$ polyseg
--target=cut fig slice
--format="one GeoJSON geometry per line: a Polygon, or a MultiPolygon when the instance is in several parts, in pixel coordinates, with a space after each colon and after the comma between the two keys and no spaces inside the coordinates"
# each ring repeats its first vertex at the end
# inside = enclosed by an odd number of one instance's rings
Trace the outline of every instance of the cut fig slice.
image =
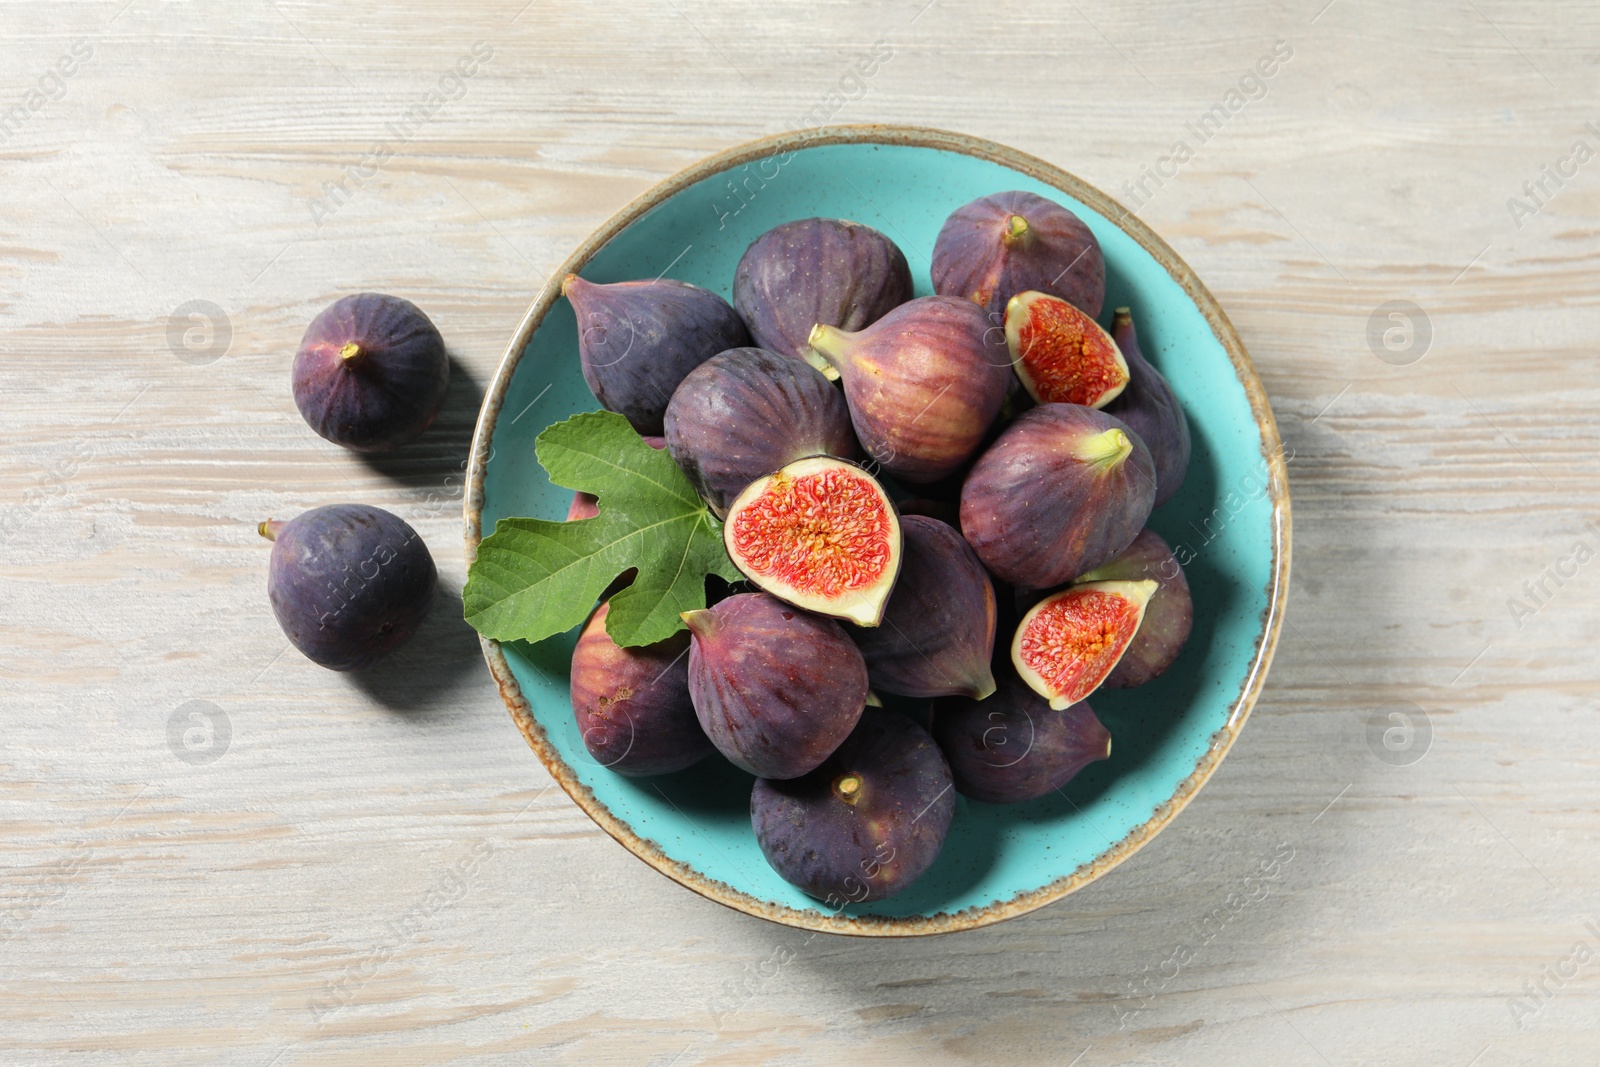
{"type": "Polygon", "coordinates": [[[852,463],[825,455],[800,459],[748,485],[729,506],[724,528],[724,542],[735,565],[757,586],[794,606],[868,627],[878,626],[901,565],[902,544],[899,520],[887,494],[875,479],[852,463]]]}
{"type": "Polygon", "coordinates": [[[1027,291],[1014,296],[1005,307],[1004,332],[1016,373],[1030,396],[1039,403],[1072,403],[1098,409],[1120,396],[1130,381],[1129,365],[1115,340],[1094,319],[1069,302],[1041,292],[1027,291]]]}
{"type": "Polygon", "coordinates": [[[1146,606],[1159,585],[1154,580],[1089,582],[1070,586],[1042,600],[1024,615],[1012,641],[1011,658],[1021,678],[1059,711],[1085,699],[1106,679],[1126,652],[1143,620],[1146,606]]]}

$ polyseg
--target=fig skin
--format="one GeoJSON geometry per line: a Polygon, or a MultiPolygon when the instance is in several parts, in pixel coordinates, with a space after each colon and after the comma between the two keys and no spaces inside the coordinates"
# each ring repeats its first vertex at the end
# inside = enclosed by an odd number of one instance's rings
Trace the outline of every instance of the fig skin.
{"type": "Polygon", "coordinates": [[[753,584],[796,607],[871,628],[879,625],[903,560],[903,542],[899,520],[892,502],[877,480],[852,463],[829,456],[814,456],[799,460],[751,483],[731,504],[723,527],[724,545],[732,562],[753,584]]]}
{"type": "Polygon", "coordinates": [[[1163,504],[1178,492],[1185,478],[1191,453],[1190,429],[1181,404],[1164,376],[1142,356],[1129,308],[1117,308],[1114,313],[1112,335],[1127,362],[1130,379],[1123,392],[1102,409],[1123,421],[1139,435],[1149,449],[1155,465],[1157,484],[1155,506],[1163,504]]]}
{"type": "Polygon", "coordinates": [[[562,291],[572,305],[577,321],[581,367],[584,379],[604,408],[625,416],[640,435],[662,435],[664,411],[675,389],[690,371],[721,351],[749,345],[749,334],[733,308],[716,293],[673,279],[596,284],[571,273],[562,282],[562,291]]]}
{"type": "Polygon", "coordinates": [[[812,349],[843,382],[854,428],[864,451],[891,474],[908,483],[925,485],[955,472],[978,449],[1001,408],[1014,377],[1001,330],[990,331],[982,311],[974,303],[945,295],[911,299],[859,332],[849,333],[819,323],[809,336],[812,349]]]}
{"type": "Polygon", "coordinates": [[[996,600],[993,586],[979,559],[957,531],[942,521],[919,515],[901,515],[903,562],[879,627],[850,630],[866,661],[870,683],[876,690],[914,698],[960,695],[981,699],[993,692],[996,684],[990,667],[996,630],[996,600]]]}
{"type": "Polygon", "coordinates": [[[762,778],[787,779],[806,774],[825,760],[849,734],[861,716],[868,692],[867,670],[860,653],[837,622],[802,611],[762,592],[733,595],[712,607],[683,614],[691,635],[687,681],[699,725],[719,751],[738,767],[762,778]]]}
{"type": "Polygon", "coordinates": [[[292,366],[292,389],[296,405],[308,425],[323,438],[354,451],[369,453],[389,452],[416,438],[433,423],[445,399],[449,378],[449,361],[442,338],[426,314],[408,300],[378,293],[361,293],[341,298],[316,316],[305,333],[292,366]]]}
{"type": "Polygon", "coordinates": [[[1128,427],[1107,413],[1072,404],[1042,404],[1019,415],[975,464],[961,487],[961,529],[977,555],[995,576],[1012,585],[1027,588],[1048,588],[1061,585],[1113,558],[1133,541],[1151,513],[1155,492],[1154,468],[1148,449],[1128,427]]]}
{"type": "Polygon", "coordinates": [[[687,656],[690,636],[681,631],[661,643],[626,649],[614,643],[604,628],[610,604],[604,602],[591,616],[580,635],[571,660],[571,701],[574,717],[590,755],[601,765],[628,777],[669,773],[688,768],[713,752],[713,746],[700,728],[689,694],[687,656]]]}
{"type": "Polygon", "coordinates": [[[1193,604],[1186,576],[1168,545],[1156,532],[1146,527],[1134,540],[1131,545],[1111,561],[1079,577],[1082,582],[1116,580],[1133,581],[1154,580],[1159,586],[1145,607],[1144,619],[1134,639],[1119,662],[1101,685],[1108,688],[1129,688],[1145,684],[1166,671],[1177,658],[1190,635],[1193,623],[1193,604]]]}
{"type": "Polygon", "coordinates": [[[757,780],[751,796],[751,821],[764,856],[782,878],[832,907],[887,898],[906,888],[932,865],[943,845],[954,811],[954,792],[950,769],[934,740],[922,727],[898,712],[869,707],[852,733],[822,765],[803,777],[787,781],[757,780]]]}
{"type": "Polygon", "coordinates": [[[673,394],[664,418],[667,447],[680,468],[718,517],[725,516],[729,505],[748,484],[801,458],[821,454],[851,460],[859,454],[844,396],[823,374],[802,361],[759,348],[739,348],[720,353],[690,372],[673,394]]]}
{"type": "Polygon", "coordinates": [[[838,219],[808,218],[781,224],[758,237],[745,252],[737,266],[733,286],[733,304],[758,347],[788,356],[805,358],[809,351],[808,339],[813,325],[820,323],[853,332],[862,329],[912,297],[913,285],[905,254],[885,235],[863,224],[838,219]]]}
{"type": "Polygon", "coordinates": [[[995,694],[983,701],[957,696],[935,701],[930,730],[950,764],[956,789],[968,798],[989,803],[1014,803],[1041,797],[1065,786],[1086,766],[1110,756],[1111,737],[1086,700],[1057,711],[1010,671],[1004,671],[995,694]]]}
{"type": "Polygon", "coordinates": [[[989,322],[1001,323],[1007,303],[1017,294],[1032,289],[1062,298],[1092,317],[1098,317],[1104,301],[1105,267],[1100,245],[1086,224],[1068,209],[1033,193],[1013,190],[979,198],[957,209],[947,218],[934,245],[931,267],[934,292],[972,300],[984,310],[989,322]]]}
{"type": "Polygon", "coordinates": [[[364,505],[338,504],[315,508],[287,521],[269,520],[260,524],[259,532],[273,542],[269,566],[268,591],[274,614],[290,642],[312,661],[335,671],[362,670],[410,640],[429,611],[437,580],[436,566],[423,540],[409,524],[388,511],[364,505]]]}

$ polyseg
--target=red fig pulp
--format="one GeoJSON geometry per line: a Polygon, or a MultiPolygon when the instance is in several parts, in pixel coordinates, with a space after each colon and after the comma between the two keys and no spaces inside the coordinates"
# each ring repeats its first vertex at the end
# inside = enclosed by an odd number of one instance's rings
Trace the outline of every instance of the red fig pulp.
{"type": "Polygon", "coordinates": [[[910,483],[931,483],[957,470],[978,448],[999,411],[1012,379],[1009,357],[999,338],[990,336],[985,316],[974,303],[950,297],[932,296],[906,302],[861,331],[850,333],[819,323],[810,334],[810,347],[832,376],[842,379],[856,433],[864,450],[888,472],[910,483]]]}
{"type": "Polygon", "coordinates": [[[971,300],[984,309],[990,322],[999,323],[1008,301],[1019,292],[1037,290],[1067,300],[1093,317],[1099,314],[1104,300],[1105,272],[1102,252],[1092,232],[1077,216],[1063,206],[1029,192],[1013,191],[990,195],[968,203],[951,214],[940,231],[933,252],[931,270],[935,292],[971,300]]]}
{"type": "Polygon", "coordinates": [[[1120,395],[1129,381],[1129,368],[1115,341],[1092,318],[1067,301],[1031,290],[1012,297],[1005,311],[1005,335],[1017,375],[1029,395],[1040,403],[1063,402],[1100,409],[1120,395]]]}
{"type": "Polygon", "coordinates": [[[1157,485],[1154,504],[1158,506],[1176,494],[1184,480],[1191,452],[1190,430],[1182,407],[1166,378],[1142,356],[1129,308],[1117,308],[1111,333],[1126,359],[1130,377],[1127,388],[1106,406],[1107,411],[1123,421],[1139,435],[1149,449],[1154,463],[1157,485]]]}
{"type": "Polygon", "coordinates": [[[730,505],[724,527],[724,542],[735,565],[758,586],[790,604],[869,627],[877,626],[901,565],[901,526],[890,500],[876,480],[850,462],[819,455],[798,461],[750,484],[730,505]]]}
{"type": "Polygon", "coordinates": [[[929,697],[961,694],[980,699],[993,692],[995,684],[990,667],[996,624],[996,602],[993,587],[979,560],[956,530],[939,520],[918,515],[904,515],[900,518],[905,558],[880,626],[852,633],[866,661],[872,685],[883,691],[910,697],[929,697]]]}
{"type": "Polygon", "coordinates": [[[1149,516],[1155,492],[1154,470],[1147,448],[1125,425],[1105,413],[1072,404],[1044,404],[1020,414],[978,460],[963,483],[961,494],[961,530],[991,573],[1017,587],[1043,589],[1061,585],[1114,557],[1131,543],[1149,516]]]}
{"type": "Polygon", "coordinates": [[[1054,707],[1060,710],[1085,699],[1104,681],[1131,644],[1141,624],[1148,601],[1158,586],[1153,580],[1094,582],[1071,586],[1042,600],[1025,614],[1013,637],[1011,657],[1020,678],[1054,707]]]}
{"type": "Polygon", "coordinates": [[[1102,685],[1108,688],[1128,688],[1144,684],[1165,672],[1179,655],[1192,630],[1193,604],[1184,572],[1165,541],[1151,529],[1145,528],[1127,549],[1112,560],[1080,578],[1085,582],[1115,580],[1136,581],[1149,579],[1159,585],[1146,606],[1143,621],[1132,643],[1102,685]]]}

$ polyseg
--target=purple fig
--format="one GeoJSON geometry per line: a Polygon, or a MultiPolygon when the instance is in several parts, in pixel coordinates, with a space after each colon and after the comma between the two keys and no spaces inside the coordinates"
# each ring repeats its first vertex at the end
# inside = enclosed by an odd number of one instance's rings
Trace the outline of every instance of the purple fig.
{"type": "Polygon", "coordinates": [[[810,348],[827,363],[829,376],[842,379],[856,433],[865,451],[887,471],[909,483],[930,483],[955,471],[976,451],[999,411],[1013,377],[1001,330],[990,332],[982,312],[973,302],[935,295],[904,303],[859,332],[849,333],[821,323],[810,334],[810,348]]]}
{"type": "Polygon", "coordinates": [[[1177,493],[1185,477],[1191,452],[1190,430],[1183,409],[1166,378],[1142,356],[1129,308],[1116,308],[1111,332],[1128,365],[1130,380],[1121,394],[1105,406],[1104,410],[1122,420],[1139,435],[1149,449],[1155,466],[1157,484],[1155,506],[1164,503],[1177,493]]]}
{"type": "Polygon", "coordinates": [[[668,279],[600,284],[569,274],[562,283],[562,291],[571,303],[577,319],[582,375],[604,408],[624,415],[641,435],[661,435],[664,412],[675,389],[688,373],[718,352],[749,344],[749,335],[735,311],[717,294],[684,282],[668,279]]]}
{"type": "Polygon", "coordinates": [[[361,670],[408,641],[424,620],[432,601],[437,580],[436,567],[424,542],[411,526],[388,511],[364,505],[343,504],[318,507],[288,521],[267,520],[259,525],[259,533],[273,542],[269,567],[268,593],[275,615],[289,641],[312,661],[333,670],[361,670]]]}
{"type": "Polygon", "coordinates": [[[712,607],[682,614],[691,634],[687,679],[699,724],[712,742],[734,765],[763,778],[795,778],[815,768],[846,738],[860,717],[868,691],[867,671],[860,653],[837,622],[797,609],[763,592],[733,595],[712,607]]]}
{"type": "Polygon", "coordinates": [[[879,690],[912,698],[962,694],[981,700],[996,687],[990,667],[996,627],[996,601],[992,584],[980,561],[957,531],[939,520],[918,515],[901,515],[904,559],[879,627],[851,631],[866,661],[870,683],[879,690]]]}
{"type": "Polygon", "coordinates": [[[619,647],[604,629],[610,604],[603,603],[591,616],[580,635],[572,656],[570,689],[573,712],[587,750],[598,763],[627,777],[669,773],[689,767],[712,752],[714,748],[699,726],[690,697],[687,666],[688,634],[682,631],[657,644],[629,648],[619,647]]]}
{"type": "Polygon", "coordinates": [[[1087,765],[1109,757],[1112,737],[1085,701],[1057,710],[1011,672],[1006,670],[1001,676],[997,693],[984,700],[956,697],[935,701],[930,730],[950,764],[956,790],[973,799],[991,803],[1011,803],[1042,797],[1066,785],[1087,765]]]}
{"type": "Polygon", "coordinates": [[[1065,299],[1092,317],[1098,316],[1104,300],[1105,266],[1099,243],[1087,226],[1069,209],[1032,193],[1014,190],[986,196],[958,208],[945,222],[934,245],[931,268],[934,289],[937,293],[972,300],[982,307],[991,323],[1000,324],[1007,303],[1020,292],[1035,290],[1065,299]]]}
{"type": "Polygon", "coordinates": [[[1146,447],[1124,424],[1103,412],[1072,404],[1042,404],[1019,415],[975,464],[963,484],[961,496],[961,529],[983,563],[999,578],[1017,587],[1044,588],[1061,585],[1114,557],[1131,543],[1151,513],[1155,487],[1153,462],[1146,447]]]}
{"type": "Polygon", "coordinates": [[[850,331],[860,330],[911,298],[913,287],[908,262],[899,248],[882,233],[859,223],[835,219],[811,218],[784,223],[762,234],[749,246],[736,268],[732,301],[758,346],[788,356],[807,357],[811,327],[819,323],[850,331]]]}
{"type": "Polygon", "coordinates": [[[839,748],[812,772],[790,781],[757,780],[751,795],[751,819],[759,847],[772,867],[785,880],[832,907],[887,898],[909,886],[937,859],[955,811],[950,767],[925,729],[900,713],[871,707],[839,748]]]}
{"type": "Polygon", "coordinates": [[[716,355],[686,376],[668,403],[664,422],[669,451],[683,472],[719,517],[725,515],[730,504],[751,482],[801,458],[819,454],[853,460],[859,452],[843,395],[818,371],[800,360],[757,348],[738,348],[716,355]]]}
{"type": "Polygon", "coordinates": [[[372,453],[391,451],[417,437],[434,421],[446,395],[450,366],[441,335],[425,314],[412,303],[401,298],[374,293],[363,293],[342,298],[317,315],[306,331],[293,364],[292,385],[295,402],[306,422],[323,438],[353,450],[372,453]]]}
{"type": "Polygon", "coordinates": [[[1079,577],[1081,582],[1154,580],[1158,586],[1146,605],[1143,619],[1132,642],[1102,685],[1111,688],[1128,688],[1144,684],[1166,671],[1175,660],[1189,637],[1193,622],[1193,605],[1186,576],[1167,543],[1151,529],[1147,528],[1139,533],[1130,546],[1112,560],[1079,577]]]}

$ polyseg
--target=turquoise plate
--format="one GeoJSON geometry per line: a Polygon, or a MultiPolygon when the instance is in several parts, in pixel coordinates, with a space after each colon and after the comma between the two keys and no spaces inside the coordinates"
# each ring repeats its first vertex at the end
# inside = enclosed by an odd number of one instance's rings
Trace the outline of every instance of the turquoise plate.
{"type": "Polygon", "coordinates": [[[1114,737],[1114,755],[1083,773],[1062,793],[1018,805],[994,806],[958,798],[951,832],[936,864],[912,887],[889,900],[826,910],[775,875],[758,850],[747,815],[751,779],[718,759],[675,775],[639,780],[612,774],[587,756],[569,705],[568,662],[577,631],[538,644],[482,642],[486,659],[515,721],[551,774],[602,828],[650,865],[698,893],[744,912],[798,927],[858,935],[905,936],[974,928],[1024,913],[1070,893],[1119,864],[1169,823],[1210,776],[1235,740],[1260,690],[1278,635],[1288,584],[1290,513],[1284,456],[1266,397],[1241,343],[1216,301],[1172,249],[1109,197],[1053,166],[997,144],[937,130],[869,126],[823,128],[778,136],[719,153],[668,179],[624,208],[578,248],[537,295],[487,392],[473,444],[465,515],[467,559],[473,559],[482,532],[504,516],[564,517],[572,494],[550,484],[534,455],[534,438],[550,423],[598,406],[580,376],[573,311],[558,295],[558,280],[570,271],[600,283],[668,275],[730,296],[735,265],[750,241],[777,223],[810,216],[850,218],[878,228],[901,245],[924,296],[933,242],[949,211],[979,196],[1010,189],[1030,190],[1066,204],[1087,222],[1103,247],[1108,275],[1105,307],[1132,306],[1145,354],[1166,374],[1186,407],[1195,444],[1184,488],[1150,520],[1184,561],[1195,603],[1194,636],[1168,674],[1141,689],[1099,692],[1092,701],[1114,737]]]}

